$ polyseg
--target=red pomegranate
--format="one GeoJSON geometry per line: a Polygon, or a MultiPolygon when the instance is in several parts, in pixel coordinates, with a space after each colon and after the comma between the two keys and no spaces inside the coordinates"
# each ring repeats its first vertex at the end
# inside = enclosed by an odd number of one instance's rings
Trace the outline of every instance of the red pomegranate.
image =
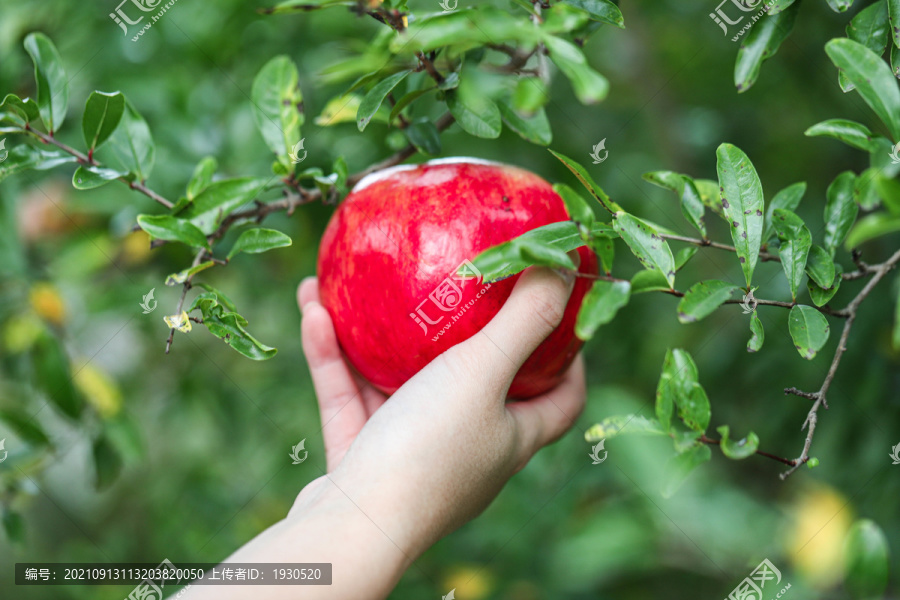
{"type": "MultiPolygon", "coordinates": [[[[563,201],[543,178],[514,166],[466,158],[454,158],[395,167],[367,176],[357,184],[332,217],[321,242],[318,269],[321,302],[333,318],[338,341],[353,367],[377,388],[390,394],[438,355],[475,334],[499,311],[518,279],[518,275],[488,285],[468,262],[483,250],[516,237],[532,228],[569,219],[563,201]],[[463,276],[457,274],[462,264],[468,267],[463,276]]],[[[517,374],[508,393],[511,398],[533,397],[557,385],[582,344],[573,334],[577,312],[592,281],[578,277],[561,325],[536,349],[517,374]]],[[[596,256],[585,247],[581,247],[579,272],[597,274],[596,256]]]]}

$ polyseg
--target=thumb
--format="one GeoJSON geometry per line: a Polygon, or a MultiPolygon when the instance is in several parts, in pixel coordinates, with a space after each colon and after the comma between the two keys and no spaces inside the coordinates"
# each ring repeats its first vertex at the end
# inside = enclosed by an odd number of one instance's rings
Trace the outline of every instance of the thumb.
{"type": "Polygon", "coordinates": [[[504,378],[503,385],[508,385],[528,357],[561,322],[574,285],[575,275],[572,271],[551,269],[544,267],[532,267],[523,273],[506,302],[496,316],[477,334],[454,348],[467,355],[481,357],[492,362],[491,374],[504,378]],[[498,356],[500,360],[491,361],[489,357],[498,356]]]}

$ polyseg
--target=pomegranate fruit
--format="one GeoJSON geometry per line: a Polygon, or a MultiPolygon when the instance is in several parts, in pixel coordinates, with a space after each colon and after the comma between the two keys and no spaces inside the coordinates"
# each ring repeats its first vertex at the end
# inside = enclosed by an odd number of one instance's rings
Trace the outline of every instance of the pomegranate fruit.
{"type": "MultiPolygon", "coordinates": [[[[317,268],[321,301],[333,319],[338,341],[351,364],[365,378],[382,391],[390,394],[438,355],[475,334],[496,314],[511,293],[519,274],[487,285],[469,261],[483,250],[516,237],[535,227],[569,219],[563,201],[543,178],[517,167],[471,159],[456,158],[391,168],[370,175],[361,180],[334,213],[322,238],[317,268]],[[460,266],[466,266],[465,275],[457,275],[460,266]]],[[[508,396],[522,399],[543,393],[558,384],[582,344],[573,334],[577,312],[592,281],[578,277],[561,324],[531,355],[513,380],[508,396]]],[[[597,274],[596,256],[585,247],[580,248],[580,272],[597,274]]]]}

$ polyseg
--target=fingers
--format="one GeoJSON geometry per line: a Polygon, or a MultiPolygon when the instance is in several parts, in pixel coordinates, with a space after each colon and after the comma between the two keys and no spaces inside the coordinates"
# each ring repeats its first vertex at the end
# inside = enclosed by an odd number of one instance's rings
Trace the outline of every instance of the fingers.
{"type": "Polygon", "coordinates": [[[298,300],[303,309],[302,330],[302,346],[307,359],[320,408],[328,472],[332,471],[339,463],[344,454],[367,420],[367,415],[360,392],[341,354],[330,316],[317,300],[318,294],[315,280],[305,280],[298,290],[298,300]]]}
{"type": "Polygon", "coordinates": [[[529,400],[508,403],[507,408],[516,420],[522,445],[520,452],[521,458],[519,468],[523,467],[535,452],[541,448],[557,440],[574,425],[584,408],[586,395],[583,355],[579,353],[560,385],[547,393],[529,400]]]}
{"type": "Polygon", "coordinates": [[[454,348],[457,353],[478,357],[478,362],[498,355],[505,358],[485,370],[493,377],[503,378],[506,385],[510,383],[521,366],[537,347],[561,322],[574,282],[574,274],[541,267],[527,269],[520,278],[508,299],[496,316],[475,336],[454,348]]]}
{"type": "Polygon", "coordinates": [[[318,282],[316,277],[307,277],[302,280],[297,293],[298,304],[302,312],[305,305],[312,301],[319,302],[319,297],[318,282]]]}

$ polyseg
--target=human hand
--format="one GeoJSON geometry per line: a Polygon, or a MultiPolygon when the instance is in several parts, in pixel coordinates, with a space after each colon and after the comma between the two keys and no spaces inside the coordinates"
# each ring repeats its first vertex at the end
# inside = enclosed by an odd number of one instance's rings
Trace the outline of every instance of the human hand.
{"type": "MultiPolygon", "coordinates": [[[[558,387],[533,399],[506,403],[507,389],[523,362],[559,323],[574,282],[574,274],[533,267],[524,273],[498,315],[475,336],[440,355],[393,394],[389,400],[353,372],[342,357],[328,312],[318,303],[318,285],[313,277],[302,282],[297,294],[303,314],[302,340],[320,405],[330,487],[337,496],[345,495],[400,549],[409,563],[438,539],[483,511],[511,476],[523,467],[540,448],[559,439],[571,426],[583,410],[585,398],[584,367],[579,355],[558,387]]],[[[326,483],[322,477],[301,493],[295,509],[326,483]]]]}

